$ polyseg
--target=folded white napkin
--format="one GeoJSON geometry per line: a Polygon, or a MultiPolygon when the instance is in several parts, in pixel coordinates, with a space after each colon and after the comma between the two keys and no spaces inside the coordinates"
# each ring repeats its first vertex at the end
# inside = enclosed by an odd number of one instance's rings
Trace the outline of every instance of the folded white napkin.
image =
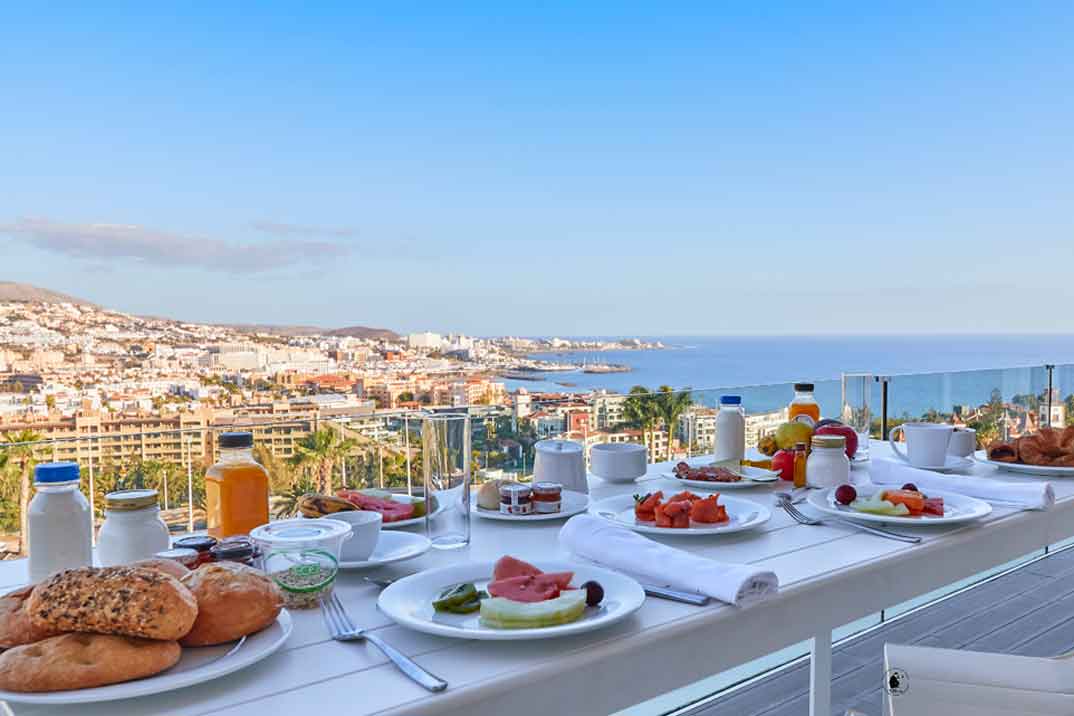
{"type": "Polygon", "coordinates": [[[985,500],[1018,505],[1025,509],[1045,510],[1054,505],[1055,495],[1051,483],[1043,481],[1004,482],[988,477],[968,475],[946,475],[913,467],[904,461],[894,458],[874,458],[869,466],[870,479],[876,485],[897,487],[910,482],[927,493],[929,489],[953,492],[985,500]]]}
{"type": "Polygon", "coordinates": [[[707,595],[730,604],[741,605],[760,599],[779,590],[779,581],[775,573],[747,565],[721,563],[658,543],[630,530],[594,516],[582,514],[571,517],[560,531],[559,542],[571,553],[606,567],[631,575],[643,583],[707,595]]]}

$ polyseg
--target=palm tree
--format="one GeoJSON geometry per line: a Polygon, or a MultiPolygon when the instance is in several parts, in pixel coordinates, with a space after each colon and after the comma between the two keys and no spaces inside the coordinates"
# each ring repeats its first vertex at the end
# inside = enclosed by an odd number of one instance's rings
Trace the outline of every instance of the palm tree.
{"type": "Polygon", "coordinates": [[[670,458],[676,426],[680,417],[693,402],[689,386],[681,391],[676,391],[668,385],[661,385],[654,399],[656,411],[663,420],[667,434],[668,457],[670,458]]]}
{"type": "Polygon", "coordinates": [[[3,442],[8,444],[3,450],[3,462],[7,470],[18,476],[19,486],[19,536],[20,554],[25,554],[27,545],[28,519],[28,506],[30,501],[32,488],[31,477],[34,463],[33,444],[41,439],[40,435],[30,430],[24,430],[14,433],[4,433],[3,442]]]}
{"type": "Polygon", "coordinates": [[[322,428],[303,438],[295,447],[295,452],[290,461],[292,465],[310,470],[316,477],[315,481],[318,491],[330,495],[332,488],[332,474],[335,463],[355,449],[357,441],[347,438],[342,438],[339,433],[331,428],[322,428]]]}
{"type": "MultiPolygon", "coordinates": [[[[658,416],[654,395],[649,390],[642,386],[634,386],[630,390],[623,406],[623,420],[629,425],[641,430],[643,434],[643,442],[647,447],[650,443],[649,436],[655,426],[658,416]]],[[[648,457],[651,463],[655,461],[655,456],[650,453],[648,457]]]]}

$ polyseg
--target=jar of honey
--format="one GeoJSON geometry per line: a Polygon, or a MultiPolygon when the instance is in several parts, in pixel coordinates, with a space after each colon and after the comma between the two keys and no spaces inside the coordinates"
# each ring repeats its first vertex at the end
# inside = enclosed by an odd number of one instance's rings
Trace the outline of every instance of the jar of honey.
{"type": "Polygon", "coordinates": [[[788,420],[804,422],[813,427],[820,419],[820,407],[814,396],[814,383],[794,383],[794,396],[788,407],[788,420]]]}
{"type": "Polygon", "coordinates": [[[245,535],[255,528],[269,522],[269,484],[267,471],[252,457],[253,437],[251,432],[228,432],[220,434],[218,441],[220,455],[218,461],[206,473],[207,532],[218,539],[235,535],[245,535]]]}

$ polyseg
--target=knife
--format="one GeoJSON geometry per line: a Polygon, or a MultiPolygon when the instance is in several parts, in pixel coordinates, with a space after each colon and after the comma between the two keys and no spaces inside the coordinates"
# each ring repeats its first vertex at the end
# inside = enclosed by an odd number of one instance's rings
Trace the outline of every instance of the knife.
{"type": "Polygon", "coordinates": [[[666,587],[642,584],[644,591],[649,596],[670,600],[697,606],[705,606],[710,600],[710,596],[677,590],[666,587]]]}

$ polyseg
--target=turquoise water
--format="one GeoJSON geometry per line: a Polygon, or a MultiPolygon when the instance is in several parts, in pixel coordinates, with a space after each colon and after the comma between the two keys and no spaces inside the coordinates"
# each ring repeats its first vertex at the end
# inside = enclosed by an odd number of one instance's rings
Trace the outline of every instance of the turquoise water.
{"type": "MultiPolygon", "coordinates": [[[[714,405],[720,393],[732,388],[743,396],[747,412],[766,412],[785,405],[791,397],[791,382],[808,379],[817,383],[817,396],[826,415],[834,414],[840,402],[841,372],[866,372],[894,376],[889,389],[890,415],[918,415],[932,408],[949,411],[956,404],[976,405],[987,401],[994,388],[1007,400],[1018,394],[1040,394],[1048,386],[1043,364],[1074,364],[1074,335],[996,335],[992,336],[741,337],[699,338],[675,337],[645,337],[666,344],[667,350],[541,353],[534,356],[566,363],[598,362],[630,365],[632,372],[611,374],[546,373],[537,381],[506,380],[510,389],[524,387],[531,391],[586,391],[600,387],[624,392],[634,385],[712,388],[712,392],[701,394],[702,402],[714,405]]],[[[1074,391],[1074,367],[1057,371],[1056,384],[1064,397],[1074,391]]],[[[880,405],[877,388],[874,405],[880,405]]]]}

